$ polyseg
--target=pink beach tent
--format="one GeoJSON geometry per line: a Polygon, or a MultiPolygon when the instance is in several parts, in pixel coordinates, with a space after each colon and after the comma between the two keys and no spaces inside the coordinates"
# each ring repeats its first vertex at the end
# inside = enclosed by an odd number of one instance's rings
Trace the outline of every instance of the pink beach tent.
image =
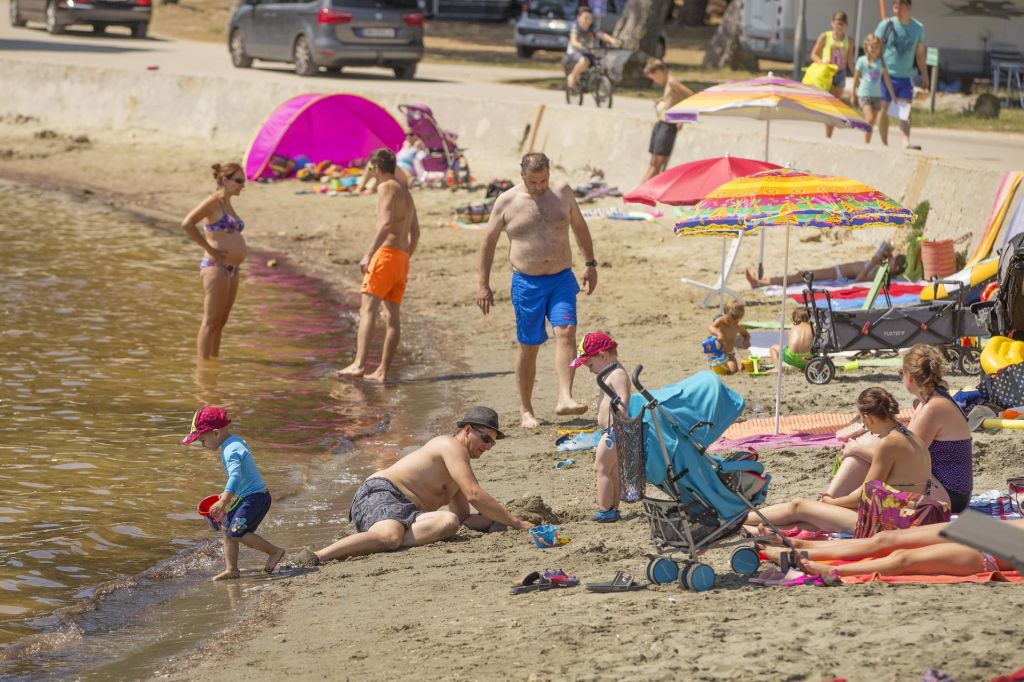
{"type": "Polygon", "coordinates": [[[274,176],[268,165],[273,154],[292,158],[300,154],[306,156],[314,163],[326,160],[338,164],[346,164],[358,159],[365,159],[375,150],[383,146],[398,152],[404,140],[404,132],[399,123],[381,106],[365,98],[349,94],[304,94],[291,99],[280,105],[264,122],[249,148],[245,162],[246,177],[251,180],[274,176]]]}

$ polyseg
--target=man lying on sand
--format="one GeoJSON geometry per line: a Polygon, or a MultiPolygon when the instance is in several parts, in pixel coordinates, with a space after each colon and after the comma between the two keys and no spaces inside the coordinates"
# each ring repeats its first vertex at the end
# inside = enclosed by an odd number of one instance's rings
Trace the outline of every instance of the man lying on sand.
{"type": "Polygon", "coordinates": [[[459,431],[453,436],[438,436],[389,467],[373,474],[358,489],[352,501],[349,515],[358,532],[315,552],[306,547],[294,558],[297,563],[311,564],[432,543],[455,535],[462,523],[474,530],[485,531],[495,522],[513,528],[528,530],[533,524],[514,516],[480,486],[472,470],[471,461],[479,458],[505,435],[498,428],[498,414],[490,408],[479,406],[470,409],[457,424],[459,431]],[[470,504],[481,513],[472,514],[470,504]],[[449,510],[439,510],[446,504],[449,510]]]}

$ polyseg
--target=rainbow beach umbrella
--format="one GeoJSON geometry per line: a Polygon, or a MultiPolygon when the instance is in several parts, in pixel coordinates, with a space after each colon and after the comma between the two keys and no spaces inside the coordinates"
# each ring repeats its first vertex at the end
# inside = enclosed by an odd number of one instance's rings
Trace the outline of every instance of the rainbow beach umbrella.
{"type": "MultiPolygon", "coordinates": [[[[841,177],[816,175],[788,168],[778,168],[731,180],[714,190],[675,226],[675,234],[686,236],[723,236],[740,237],[774,227],[784,227],[786,233],[783,266],[783,293],[787,284],[790,227],[799,227],[860,229],[876,227],[907,227],[916,219],[914,214],[883,193],[856,180],[841,177]]],[[[778,434],[781,402],[781,367],[777,375],[775,403],[775,429],[778,434]]],[[[783,347],[787,295],[783,294],[780,314],[779,347],[783,347]]]]}
{"type": "MultiPolygon", "coordinates": [[[[852,128],[868,131],[872,128],[858,113],[830,93],[793,80],[777,77],[770,72],[767,76],[741,81],[727,82],[708,88],[681,101],[666,111],[663,118],[670,122],[693,122],[706,115],[724,115],[739,116],[765,121],[765,134],[764,161],[769,161],[770,129],[772,120],[789,120],[813,122],[837,127],[852,128]]],[[[762,277],[765,243],[763,235],[759,244],[758,275],[762,277]]]]}

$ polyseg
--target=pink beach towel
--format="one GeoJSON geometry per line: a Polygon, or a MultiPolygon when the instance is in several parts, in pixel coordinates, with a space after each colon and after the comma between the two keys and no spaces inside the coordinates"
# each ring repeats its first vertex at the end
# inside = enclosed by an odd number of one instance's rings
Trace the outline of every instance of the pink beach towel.
{"type": "Polygon", "coordinates": [[[756,434],[733,439],[721,438],[709,447],[709,451],[714,452],[748,449],[759,450],[790,448],[840,447],[843,443],[832,434],[817,434],[796,433],[792,434],[756,434]]]}
{"type": "MultiPolygon", "coordinates": [[[[780,421],[780,434],[834,434],[840,429],[850,423],[857,415],[850,413],[817,413],[813,414],[792,415],[782,417],[780,421]]],[[[754,435],[774,434],[774,418],[764,418],[735,423],[726,430],[722,437],[724,439],[737,439],[754,435]]],[[[908,422],[913,413],[912,408],[907,408],[899,412],[898,419],[904,423],[908,422]]]]}

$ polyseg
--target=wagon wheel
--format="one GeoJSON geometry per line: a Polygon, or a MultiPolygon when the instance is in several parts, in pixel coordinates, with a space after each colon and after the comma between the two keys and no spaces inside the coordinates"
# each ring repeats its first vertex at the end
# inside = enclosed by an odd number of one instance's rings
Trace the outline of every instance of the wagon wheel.
{"type": "Polygon", "coordinates": [[[808,382],[815,385],[825,385],[832,381],[835,375],[835,366],[831,359],[827,357],[816,357],[809,360],[805,368],[805,376],[808,382]]]}
{"type": "Polygon", "coordinates": [[[946,361],[952,369],[958,368],[960,363],[961,355],[960,349],[955,346],[943,346],[941,350],[946,361]]]}
{"type": "Polygon", "coordinates": [[[961,351],[958,365],[958,369],[965,374],[976,376],[981,373],[981,352],[976,348],[965,348],[961,351]]]}

